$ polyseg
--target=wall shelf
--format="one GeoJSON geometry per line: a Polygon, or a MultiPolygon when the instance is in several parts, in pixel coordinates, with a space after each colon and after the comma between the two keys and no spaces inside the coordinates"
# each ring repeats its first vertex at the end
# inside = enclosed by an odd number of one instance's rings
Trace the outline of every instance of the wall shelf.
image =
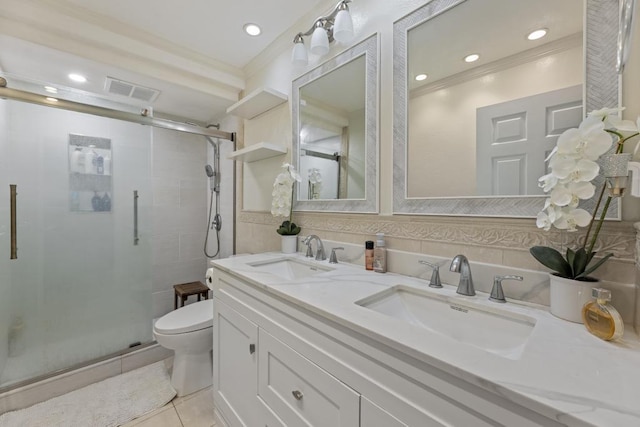
{"type": "Polygon", "coordinates": [[[228,155],[228,158],[238,161],[247,162],[252,162],[273,157],[287,153],[287,148],[283,146],[265,142],[261,142],[239,150],[237,150],[228,155]]]}
{"type": "Polygon", "coordinates": [[[227,113],[247,119],[251,119],[287,101],[288,96],[276,90],[268,88],[259,88],[246,96],[236,103],[227,108],[227,113]]]}

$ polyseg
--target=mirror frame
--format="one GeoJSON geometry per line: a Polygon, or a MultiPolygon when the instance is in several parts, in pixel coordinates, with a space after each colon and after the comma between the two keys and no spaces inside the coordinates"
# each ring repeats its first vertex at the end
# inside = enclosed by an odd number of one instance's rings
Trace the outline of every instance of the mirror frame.
{"type": "MultiPolygon", "coordinates": [[[[433,0],[395,22],[393,32],[394,69],[393,90],[394,123],[393,174],[393,213],[398,214],[505,217],[535,218],[543,206],[543,200],[548,196],[499,196],[490,198],[478,196],[463,197],[413,198],[407,197],[406,169],[407,123],[407,42],[409,30],[469,0],[433,0]]],[[[616,51],[618,27],[618,0],[585,0],[584,52],[585,60],[585,73],[583,87],[583,100],[584,112],[605,107],[619,107],[620,79],[616,71],[616,51]]],[[[620,219],[620,197],[609,208],[607,218],[620,219]]],[[[580,205],[589,211],[596,205],[593,199],[580,205]]],[[[603,185],[604,179],[600,176],[593,181],[598,186],[603,185]]]]}
{"type": "Polygon", "coordinates": [[[305,85],[356,59],[361,56],[365,56],[365,151],[366,155],[365,164],[365,199],[307,200],[298,200],[297,190],[294,203],[294,211],[314,211],[364,213],[378,213],[378,208],[378,120],[379,98],[378,91],[379,73],[378,60],[379,56],[378,47],[378,34],[376,33],[324,63],[294,80],[292,88],[292,164],[299,169],[299,150],[300,140],[299,136],[300,114],[300,89],[305,85]]]}

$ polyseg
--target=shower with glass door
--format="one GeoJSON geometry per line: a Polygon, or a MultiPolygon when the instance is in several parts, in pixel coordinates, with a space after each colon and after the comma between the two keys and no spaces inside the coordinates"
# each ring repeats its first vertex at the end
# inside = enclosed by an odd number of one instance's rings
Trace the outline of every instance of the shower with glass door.
{"type": "MultiPolygon", "coordinates": [[[[47,375],[95,360],[126,352],[129,348],[152,342],[152,244],[150,240],[152,224],[152,160],[153,126],[172,128],[161,120],[144,117],[134,122],[47,106],[44,96],[28,96],[43,100],[37,103],[25,102],[5,95],[8,89],[0,88],[0,177],[0,390],[5,390],[47,375]]],[[[203,135],[212,134],[202,127],[203,135]]],[[[118,111],[118,117],[128,116],[118,111]]]]}

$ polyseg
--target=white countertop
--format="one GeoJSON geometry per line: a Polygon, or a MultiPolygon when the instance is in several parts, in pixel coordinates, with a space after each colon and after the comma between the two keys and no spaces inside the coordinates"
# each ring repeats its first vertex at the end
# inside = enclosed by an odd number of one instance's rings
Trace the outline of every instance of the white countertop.
{"type": "Polygon", "coordinates": [[[640,342],[636,333],[627,327],[623,339],[615,342],[606,342],[588,333],[584,326],[559,319],[549,313],[547,307],[510,301],[497,308],[536,319],[535,326],[519,358],[506,358],[360,306],[355,302],[396,285],[404,285],[495,309],[497,304],[487,300],[488,295],[480,292],[474,297],[457,296],[452,285],[439,289],[427,288],[427,281],[391,273],[379,274],[351,264],[329,264],[325,261],[315,261],[299,254],[265,253],[232,257],[211,262],[220,269],[242,278],[257,287],[373,339],[499,395],[567,425],[621,426],[640,426],[640,342]],[[283,282],[281,277],[257,270],[249,264],[266,260],[285,258],[295,258],[335,269],[298,281],[283,282]]]}

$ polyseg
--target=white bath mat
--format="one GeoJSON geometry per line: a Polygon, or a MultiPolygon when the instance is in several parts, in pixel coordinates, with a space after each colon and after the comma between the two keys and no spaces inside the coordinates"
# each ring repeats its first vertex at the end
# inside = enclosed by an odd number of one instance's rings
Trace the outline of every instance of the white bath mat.
{"type": "Polygon", "coordinates": [[[163,361],[122,374],[82,388],[24,409],[10,412],[0,415],[0,426],[5,427],[97,427],[118,426],[164,405],[172,400],[177,393],[171,386],[169,377],[163,361]]]}

